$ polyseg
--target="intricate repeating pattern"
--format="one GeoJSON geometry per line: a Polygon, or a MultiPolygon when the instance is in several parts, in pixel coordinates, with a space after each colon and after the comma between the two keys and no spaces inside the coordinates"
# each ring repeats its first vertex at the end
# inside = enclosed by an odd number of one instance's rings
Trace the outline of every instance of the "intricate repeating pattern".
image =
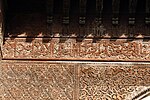
{"type": "Polygon", "coordinates": [[[127,99],[131,100],[132,96],[131,95],[128,99],[128,95],[130,95],[135,91],[138,86],[143,86],[142,89],[144,86],[146,87],[150,85],[149,83],[150,79],[149,77],[150,75],[150,68],[142,65],[143,66],[135,65],[136,66],[129,65],[123,66],[125,65],[113,65],[115,66],[110,65],[106,66],[108,65],[102,66],[104,65],[92,65],[82,64],[79,71],[80,85],[80,100],[120,100],[127,100],[127,99]]]}
{"type": "Polygon", "coordinates": [[[2,69],[2,74],[0,78],[0,83],[2,86],[4,91],[3,92],[3,99],[1,100],[73,100],[73,95],[74,89],[73,91],[74,85],[74,66],[72,65],[71,64],[66,66],[65,64],[29,64],[21,63],[11,64],[5,63],[7,64],[3,64],[2,69]]]}
{"type": "Polygon", "coordinates": [[[114,60],[133,61],[149,61],[150,59],[150,51],[149,46],[150,48],[150,42],[136,41],[132,41],[128,42],[121,40],[123,41],[112,41],[106,40],[96,41],[94,44],[92,39],[86,39],[81,42],[79,42],[75,39],[71,39],[65,40],[57,38],[55,38],[53,39],[48,41],[48,39],[44,40],[49,42],[43,42],[42,40],[36,39],[31,42],[25,42],[25,39],[7,40],[6,41],[3,47],[3,58],[10,58],[27,59],[25,58],[32,59],[65,59],[84,60],[114,60]]]}
{"type": "Polygon", "coordinates": [[[2,96],[2,100],[130,100],[142,92],[150,88],[150,69],[149,65],[143,64],[107,64],[109,63],[103,64],[94,63],[90,64],[86,63],[85,64],[81,63],[62,63],[56,62],[58,63],[46,62],[19,62],[3,61],[1,70],[2,74],[0,78],[0,90],[2,90],[1,94],[2,96]]]}

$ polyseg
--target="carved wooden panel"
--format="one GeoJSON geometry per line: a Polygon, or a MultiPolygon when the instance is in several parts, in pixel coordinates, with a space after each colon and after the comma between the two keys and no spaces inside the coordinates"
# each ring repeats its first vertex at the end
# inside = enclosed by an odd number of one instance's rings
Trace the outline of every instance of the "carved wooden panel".
{"type": "Polygon", "coordinates": [[[92,63],[74,62],[68,63],[70,62],[57,62],[23,61],[5,61],[3,60],[0,73],[0,97],[3,100],[60,100],[114,100],[130,100],[150,88],[149,84],[150,78],[150,69],[149,64],[142,64],[130,63],[126,64],[120,63],[92,63]]]}
{"type": "Polygon", "coordinates": [[[122,61],[150,61],[150,41],[136,40],[131,41],[127,40],[107,40],[109,39],[101,40],[85,39],[81,40],[68,38],[54,38],[50,39],[46,38],[43,39],[37,38],[33,40],[31,39],[25,39],[17,38],[19,39],[11,40],[9,39],[5,41],[2,52],[4,60],[5,59],[36,59],[55,60],[93,60],[122,61]]]}

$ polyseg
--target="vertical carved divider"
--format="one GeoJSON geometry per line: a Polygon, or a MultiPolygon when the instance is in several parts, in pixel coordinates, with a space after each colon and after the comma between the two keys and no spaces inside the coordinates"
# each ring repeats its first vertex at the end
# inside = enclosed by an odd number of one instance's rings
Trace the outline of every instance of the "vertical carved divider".
{"type": "Polygon", "coordinates": [[[112,13],[113,11],[112,24],[114,25],[118,25],[119,23],[119,16],[120,4],[120,0],[113,0],[112,3],[112,13]]]}
{"type": "Polygon", "coordinates": [[[63,24],[69,24],[69,18],[70,4],[70,0],[64,0],[63,3],[63,24]]]}
{"type": "Polygon", "coordinates": [[[53,19],[54,15],[53,17],[53,11],[54,7],[53,9],[54,1],[55,0],[46,0],[46,4],[47,18],[47,34],[52,35],[53,35],[52,32],[52,25],[54,17],[53,19]]]}
{"type": "Polygon", "coordinates": [[[146,12],[145,23],[148,24],[150,24],[150,0],[146,0],[146,10],[145,8],[146,12]]]}
{"type": "Polygon", "coordinates": [[[136,11],[137,3],[138,0],[129,0],[129,25],[134,25],[135,23],[135,15],[136,11]]]}
{"type": "Polygon", "coordinates": [[[80,5],[80,11],[79,24],[83,25],[84,24],[85,24],[86,17],[85,19],[86,13],[86,8],[87,0],[80,0],[79,7],[80,5]]]}
{"type": "MultiPolygon", "coordinates": [[[[2,61],[1,63],[2,59],[2,52],[3,38],[3,33],[2,29],[3,25],[3,12],[2,14],[3,10],[2,8],[3,4],[2,6],[2,0],[0,0],[0,78],[1,80],[2,72],[2,61]]],[[[2,100],[4,99],[2,94],[4,89],[3,90],[3,86],[1,86],[2,83],[0,81],[0,98],[2,100]]]]}
{"type": "Polygon", "coordinates": [[[103,0],[96,0],[96,22],[100,24],[102,23],[102,19],[103,5],[103,0]]]}
{"type": "Polygon", "coordinates": [[[2,59],[2,50],[1,52],[3,41],[3,30],[2,32],[3,24],[3,12],[2,5],[3,7],[2,2],[2,0],[0,0],[0,59],[2,59]]]}

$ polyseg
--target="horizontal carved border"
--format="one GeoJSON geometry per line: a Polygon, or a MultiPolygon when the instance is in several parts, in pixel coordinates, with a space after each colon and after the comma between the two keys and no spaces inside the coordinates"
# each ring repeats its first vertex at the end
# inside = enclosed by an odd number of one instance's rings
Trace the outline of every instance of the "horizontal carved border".
{"type": "Polygon", "coordinates": [[[128,41],[125,39],[112,40],[106,39],[100,40],[86,39],[80,40],[82,39],[66,38],[39,38],[32,39],[30,38],[17,38],[13,40],[7,38],[3,46],[2,51],[3,59],[32,59],[51,60],[95,60],[114,61],[150,61],[150,41],[146,41],[138,40],[128,41]]]}
{"type": "Polygon", "coordinates": [[[140,94],[144,91],[148,90],[150,87],[149,81],[150,81],[150,63],[137,64],[133,63],[134,64],[122,63],[95,63],[61,62],[52,62],[26,61],[4,61],[3,59],[2,64],[0,71],[0,82],[1,86],[0,97],[5,100],[11,99],[20,100],[20,99],[24,100],[28,99],[29,100],[37,99],[44,100],[50,99],[59,100],[86,100],[92,99],[107,100],[105,99],[111,100],[115,99],[122,100],[130,100],[140,94]]]}

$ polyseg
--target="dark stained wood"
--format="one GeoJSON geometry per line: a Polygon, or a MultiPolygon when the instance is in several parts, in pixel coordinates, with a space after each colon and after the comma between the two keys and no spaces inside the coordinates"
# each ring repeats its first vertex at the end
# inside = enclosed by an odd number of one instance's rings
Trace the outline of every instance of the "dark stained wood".
{"type": "Polygon", "coordinates": [[[119,14],[120,6],[120,0],[113,0],[112,3],[112,10],[113,14],[117,14],[118,15],[119,14]]]}
{"type": "Polygon", "coordinates": [[[135,14],[137,5],[137,1],[139,0],[129,0],[129,14],[135,14]]]}
{"type": "Polygon", "coordinates": [[[79,24],[85,24],[86,14],[86,8],[87,0],[80,0],[79,5],[80,10],[79,8],[80,11],[79,24]]]}
{"type": "Polygon", "coordinates": [[[119,23],[119,16],[120,4],[120,0],[113,0],[112,3],[112,14],[113,12],[112,23],[114,25],[118,25],[119,23]]]}
{"type": "Polygon", "coordinates": [[[53,7],[54,3],[53,5],[53,0],[47,0],[46,6],[47,10],[47,23],[49,23],[49,24],[53,22],[53,7]]]}
{"type": "Polygon", "coordinates": [[[146,24],[150,24],[150,0],[146,0],[146,8],[145,6],[146,10],[146,15],[145,22],[146,24]]]}
{"type": "Polygon", "coordinates": [[[102,16],[103,8],[104,4],[103,6],[103,0],[96,0],[96,21],[101,24],[102,22],[102,16]]]}
{"type": "Polygon", "coordinates": [[[134,25],[135,23],[135,15],[136,11],[137,3],[138,0],[129,0],[129,25],[134,25]]]}
{"type": "Polygon", "coordinates": [[[69,18],[70,4],[70,0],[63,0],[63,24],[69,24],[69,18]]]}

